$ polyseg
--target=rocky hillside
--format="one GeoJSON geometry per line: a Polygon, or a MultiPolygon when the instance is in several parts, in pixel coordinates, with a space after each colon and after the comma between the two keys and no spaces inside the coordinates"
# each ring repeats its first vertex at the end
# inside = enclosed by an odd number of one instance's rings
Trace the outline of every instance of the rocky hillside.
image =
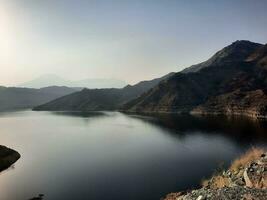
{"type": "Polygon", "coordinates": [[[0,144],[0,171],[4,171],[2,170],[6,169],[16,162],[20,157],[20,154],[14,150],[11,149],[4,146],[1,146],[0,144]]]}
{"type": "Polygon", "coordinates": [[[266,94],[267,84],[267,64],[266,66],[267,55],[266,51],[267,45],[263,45],[246,41],[237,41],[224,48],[207,61],[191,67],[181,72],[174,75],[167,80],[162,82],[138,98],[126,103],[123,109],[129,112],[189,112],[197,114],[238,114],[247,115],[255,117],[265,117],[267,113],[267,98],[266,94]]]}
{"type": "Polygon", "coordinates": [[[245,60],[246,64],[250,65],[253,70],[252,72],[245,74],[245,73],[238,75],[235,79],[228,83],[228,84],[231,89],[222,94],[215,96],[210,97],[206,102],[192,110],[192,113],[209,114],[230,114],[247,115],[253,117],[262,118],[266,118],[267,108],[267,97],[266,93],[267,85],[266,72],[267,68],[267,44],[259,48],[254,52],[245,60]]]}
{"type": "Polygon", "coordinates": [[[163,200],[229,200],[265,200],[267,196],[267,152],[264,154],[263,150],[253,149],[242,157],[233,163],[229,170],[220,173],[215,175],[210,179],[203,182],[203,187],[199,189],[186,192],[171,193],[163,200]]]}
{"type": "Polygon", "coordinates": [[[52,100],[71,93],[75,92],[81,89],[77,88],[70,88],[66,87],[50,86],[52,87],[48,87],[39,89],[26,88],[6,87],[0,87],[0,111],[10,110],[17,109],[33,108],[35,106],[48,102],[52,100]]]}
{"type": "Polygon", "coordinates": [[[165,76],[148,81],[143,81],[133,86],[129,85],[121,89],[109,88],[111,89],[85,89],[79,92],[74,93],[60,98],[43,105],[38,106],[33,109],[35,110],[39,110],[62,111],[85,111],[108,110],[112,110],[119,109],[122,105],[128,101],[136,98],[159,83],[159,82],[168,78],[174,74],[170,73],[165,76]]]}

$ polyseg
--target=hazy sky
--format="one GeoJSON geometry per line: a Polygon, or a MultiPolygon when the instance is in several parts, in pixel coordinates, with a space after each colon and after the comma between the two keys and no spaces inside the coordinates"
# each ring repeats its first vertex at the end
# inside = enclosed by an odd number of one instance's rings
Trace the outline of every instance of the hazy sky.
{"type": "Polygon", "coordinates": [[[160,76],[172,71],[178,71],[193,64],[200,62],[210,57],[214,52],[238,39],[244,39],[267,44],[267,0],[150,0],[97,0],[93,1],[87,0],[0,0],[0,85],[12,85],[32,79],[44,74],[53,73],[67,79],[100,78],[119,78],[131,83],[160,76]]]}

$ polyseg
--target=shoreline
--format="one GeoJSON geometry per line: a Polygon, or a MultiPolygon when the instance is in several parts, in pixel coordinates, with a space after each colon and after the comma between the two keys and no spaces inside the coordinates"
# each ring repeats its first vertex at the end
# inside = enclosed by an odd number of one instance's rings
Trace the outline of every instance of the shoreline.
{"type": "Polygon", "coordinates": [[[256,120],[267,120],[267,113],[266,115],[260,114],[256,112],[242,111],[225,112],[219,111],[199,111],[194,109],[190,110],[179,110],[173,111],[163,110],[151,111],[142,110],[144,111],[128,110],[119,109],[101,110],[75,110],[77,109],[71,110],[52,110],[38,109],[32,108],[31,111],[36,112],[75,112],[80,113],[101,112],[118,112],[126,114],[148,115],[153,114],[174,114],[181,115],[202,116],[212,116],[233,117],[245,117],[256,120]]]}

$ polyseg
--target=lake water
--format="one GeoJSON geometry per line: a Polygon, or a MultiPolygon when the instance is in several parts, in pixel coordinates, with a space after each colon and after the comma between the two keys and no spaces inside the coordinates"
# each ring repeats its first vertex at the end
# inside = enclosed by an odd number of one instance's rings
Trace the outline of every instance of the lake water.
{"type": "Polygon", "coordinates": [[[253,145],[266,145],[267,122],[253,121],[243,118],[224,118],[214,117],[208,118],[173,115],[147,116],[128,115],[116,112],[83,113],[57,112],[43,112],[21,111],[19,112],[0,113],[0,144],[5,145],[17,150],[22,156],[15,166],[5,171],[0,174],[0,200],[26,200],[41,193],[45,195],[43,200],[82,200],[86,199],[95,200],[158,200],[168,193],[198,186],[203,177],[208,177],[223,163],[226,167],[237,156],[253,145]]]}

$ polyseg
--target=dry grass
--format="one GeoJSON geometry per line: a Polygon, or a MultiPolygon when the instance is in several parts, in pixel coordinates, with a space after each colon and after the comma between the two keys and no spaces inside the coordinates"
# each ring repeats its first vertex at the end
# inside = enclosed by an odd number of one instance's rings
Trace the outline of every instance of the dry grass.
{"type": "Polygon", "coordinates": [[[212,189],[216,189],[225,187],[229,186],[230,183],[229,182],[228,178],[218,175],[218,176],[213,177],[213,179],[211,187],[212,189]]]}
{"type": "MultiPolygon", "coordinates": [[[[266,152],[266,150],[262,148],[256,147],[258,148],[254,147],[250,149],[249,149],[246,153],[240,156],[240,157],[233,161],[229,169],[233,172],[239,172],[240,169],[247,165],[254,160],[258,160],[262,154],[266,152]]],[[[230,185],[229,180],[228,178],[221,175],[222,173],[221,171],[217,171],[212,177],[213,178],[202,180],[201,185],[204,187],[210,186],[212,189],[216,189],[226,187],[230,185]]]]}
{"type": "Polygon", "coordinates": [[[233,171],[238,171],[240,168],[245,166],[251,162],[251,161],[259,159],[262,154],[266,152],[265,151],[263,148],[259,148],[253,147],[244,154],[239,158],[233,161],[233,162],[230,167],[230,170],[233,171]]]}
{"type": "Polygon", "coordinates": [[[207,187],[208,186],[212,189],[217,189],[229,186],[230,183],[229,182],[228,178],[224,177],[220,175],[215,175],[209,180],[203,180],[201,184],[203,187],[207,187]]]}
{"type": "Polygon", "coordinates": [[[183,192],[180,192],[176,193],[171,193],[167,195],[164,199],[160,199],[163,200],[176,200],[180,197],[186,193],[183,192]]]}

